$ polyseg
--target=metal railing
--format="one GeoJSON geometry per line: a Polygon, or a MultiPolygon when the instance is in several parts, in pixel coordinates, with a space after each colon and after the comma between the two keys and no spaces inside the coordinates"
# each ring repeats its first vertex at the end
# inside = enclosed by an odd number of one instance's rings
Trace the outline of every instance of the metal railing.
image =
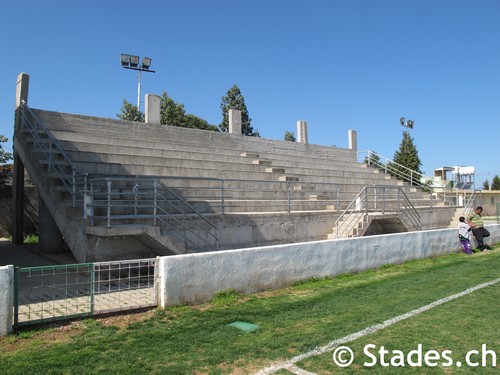
{"type": "Polygon", "coordinates": [[[477,205],[478,195],[478,193],[481,194],[481,190],[473,190],[470,195],[464,194],[464,203],[463,216],[467,218],[468,216],[477,205]]]}
{"type": "MultiPolygon", "coordinates": [[[[92,179],[92,181],[119,180],[130,181],[126,184],[114,183],[113,188],[117,193],[121,193],[123,204],[135,207],[139,195],[136,196],[135,192],[144,191],[145,183],[155,180],[163,184],[163,188],[168,188],[171,194],[177,194],[176,199],[169,198],[171,205],[176,202],[176,207],[186,207],[188,203],[191,209],[195,210],[202,214],[225,214],[231,212],[288,212],[310,210],[325,210],[327,205],[333,205],[337,208],[351,201],[353,193],[346,191],[341,193],[339,185],[330,183],[302,183],[298,182],[230,179],[164,176],[122,176],[124,177],[92,179]]],[[[113,216],[112,204],[109,217],[113,216]]],[[[100,190],[100,194],[103,195],[104,185],[100,190]]],[[[149,188],[149,192],[154,192],[154,188],[149,188]]],[[[134,208],[134,216],[137,210],[134,208]]]]}
{"type": "Polygon", "coordinates": [[[408,223],[410,223],[414,230],[421,230],[421,225],[420,216],[407,196],[401,188],[396,186],[374,185],[364,187],[356,197],[342,213],[335,223],[336,237],[341,238],[349,236],[353,234],[353,229],[362,228],[363,224],[368,222],[370,214],[386,214],[393,213],[397,214],[400,218],[404,217],[408,223]]]}
{"type": "Polygon", "coordinates": [[[162,224],[178,234],[197,248],[201,250],[218,250],[218,228],[191,203],[186,200],[174,189],[169,187],[159,177],[115,177],[113,178],[100,178],[90,180],[90,190],[86,196],[85,201],[86,211],[85,216],[93,226],[100,222],[104,223],[108,227],[132,222],[136,224],[140,222],[155,225],[162,224]]]}
{"type": "Polygon", "coordinates": [[[419,187],[432,192],[435,183],[433,178],[399,164],[388,158],[378,154],[370,150],[366,151],[358,151],[358,159],[363,158],[361,161],[366,163],[367,165],[372,166],[392,175],[397,178],[408,182],[413,186],[419,187]]]}
{"type": "Polygon", "coordinates": [[[33,138],[35,150],[43,154],[42,161],[46,161],[48,165],[48,173],[53,172],[58,178],[67,192],[71,194],[72,198],[72,206],[76,207],[76,197],[79,192],[78,185],[84,190],[87,184],[87,174],[83,173],[78,173],[75,166],[48,129],[43,124],[37,117],[24,101],[21,103],[20,115],[21,125],[22,129],[29,132],[33,138]]]}

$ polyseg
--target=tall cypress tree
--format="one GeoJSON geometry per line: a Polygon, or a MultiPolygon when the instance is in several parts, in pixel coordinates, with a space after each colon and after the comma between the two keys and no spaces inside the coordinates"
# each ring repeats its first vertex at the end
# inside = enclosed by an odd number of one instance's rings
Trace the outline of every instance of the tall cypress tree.
{"type": "Polygon", "coordinates": [[[393,160],[394,163],[390,163],[390,170],[392,170],[391,174],[392,174],[399,178],[402,178],[402,176],[407,176],[409,172],[405,167],[414,172],[417,172],[417,174],[423,174],[420,168],[422,164],[418,154],[417,148],[414,144],[413,139],[410,135],[408,130],[403,132],[403,137],[399,149],[394,153],[393,160]]]}
{"type": "Polygon", "coordinates": [[[222,132],[228,132],[229,128],[228,113],[229,109],[236,109],[241,111],[242,123],[242,134],[249,136],[261,137],[258,131],[255,131],[251,125],[251,119],[248,112],[243,95],[242,95],[241,91],[237,85],[233,85],[233,87],[227,91],[226,95],[222,97],[220,106],[222,113],[223,118],[221,123],[219,126],[222,132]]]}
{"type": "Polygon", "coordinates": [[[491,190],[500,190],[500,177],[497,175],[495,175],[492,180],[491,190]]]}

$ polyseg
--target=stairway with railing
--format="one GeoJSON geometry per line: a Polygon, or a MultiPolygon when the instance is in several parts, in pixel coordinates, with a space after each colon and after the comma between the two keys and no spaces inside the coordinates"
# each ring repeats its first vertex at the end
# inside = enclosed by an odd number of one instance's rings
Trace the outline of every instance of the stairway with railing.
{"type": "Polygon", "coordinates": [[[369,150],[365,151],[358,151],[358,159],[364,162],[368,165],[376,168],[401,180],[406,181],[412,185],[426,190],[430,192],[432,191],[435,183],[433,178],[411,169],[373,151],[369,150]]]}
{"type": "MultiPolygon", "coordinates": [[[[91,174],[77,170],[76,166],[52,134],[24,101],[19,109],[20,131],[23,136],[18,136],[17,139],[29,137],[31,156],[36,152],[36,162],[47,167],[42,173],[38,173],[36,164],[26,163],[32,166],[29,172],[37,176],[37,180],[46,179],[39,186],[45,185],[52,194],[56,191],[63,196],[70,196],[70,206],[76,210],[69,210],[70,213],[87,220],[90,226],[102,224],[104,219],[105,226],[111,227],[112,223],[116,226],[127,222],[137,224],[151,219],[153,225],[166,228],[190,243],[199,251],[211,251],[218,250],[218,230],[208,218],[200,213],[185,199],[157,178],[124,176],[109,178],[94,178],[91,174]],[[126,194],[129,189],[132,194],[126,194]],[[52,185],[49,180],[55,181],[52,185]],[[186,221],[192,224],[187,226],[186,221]],[[130,183],[134,184],[131,188],[130,183]]],[[[66,217],[57,223],[64,237],[68,239],[71,231],[63,230],[66,217]]],[[[55,215],[55,211],[61,208],[60,204],[54,202],[52,213],[54,217],[62,215],[55,215]]],[[[18,142],[18,148],[23,149],[22,144],[18,142]]],[[[28,153],[23,153],[24,157],[28,159],[28,153]]]]}
{"type": "Polygon", "coordinates": [[[335,223],[334,233],[329,237],[334,238],[341,238],[361,236],[367,228],[373,218],[377,216],[395,214],[407,228],[409,230],[421,230],[421,222],[419,214],[401,187],[389,186],[375,186],[366,186],[356,197],[342,213],[335,223]]]}
{"type": "Polygon", "coordinates": [[[48,174],[54,174],[63,188],[63,190],[71,195],[72,206],[75,207],[78,193],[85,189],[88,175],[87,173],[78,172],[75,166],[66,153],[46,127],[37,117],[23,100],[20,110],[20,121],[21,131],[31,135],[33,144],[33,151],[39,153],[41,163],[46,163],[48,174]]]}

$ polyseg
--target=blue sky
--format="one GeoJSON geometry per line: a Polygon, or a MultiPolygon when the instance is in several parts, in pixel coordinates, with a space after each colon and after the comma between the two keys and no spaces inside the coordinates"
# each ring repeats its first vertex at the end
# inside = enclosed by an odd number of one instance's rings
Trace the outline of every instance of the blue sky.
{"type": "Polygon", "coordinates": [[[121,52],[151,57],[155,74],[143,73],[142,92],[160,94],[165,91],[176,101],[184,104],[186,111],[217,125],[221,122],[220,99],[234,83],[242,90],[255,129],[265,138],[282,139],[286,130],[296,132],[296,120],[309,122],[309,143],[347,147],[349,128],[358,131],[358,150],[370,149],[390,158],[399,147],[404,129],[399,123],[400,116],[415,120],[415,126],[411,133],[423,164],[422,169],[430,176],[437,167],[459,165],[476,167],[476,181],[481,183],[500,173],[499,152],[500,130],[500,0],[242,0],[114,1],[5,0],[0,3],[0,38],[4,65],[0,72],[0,133],[12,139],[16,77],[21,71],[30,74],[29,105],[34,108],[115,118],[125,99],[135,104],[137,93],[137,73],[121,68],[119,58],[121,52]]]}

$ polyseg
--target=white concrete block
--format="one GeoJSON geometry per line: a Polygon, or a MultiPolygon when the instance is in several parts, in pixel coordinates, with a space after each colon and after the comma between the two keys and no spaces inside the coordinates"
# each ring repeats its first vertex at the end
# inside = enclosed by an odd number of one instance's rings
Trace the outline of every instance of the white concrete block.
{"type": "Polygon", "coordinates": [[[297,142],[299,143],[308,144],[308,126],[306,121],[300,120],[298,121],[297,122],[297,134],[298,134],[297,138],[297,142]]]}
{"type": "Polygon", "coordinates": [[[241,135],[242,133],[242,112],[241,110],[233,109],[229,109],[228,113],[229,129],[229,133],[232,134],[241,135]]]}
{"type": "Polygon", "coordinates": [[[146,98],[145,103],[145,122],[151,124],[161,124],[161,117],[160,113],[161,107],[161,97],[157,95],[148,94],[144,97],[146,98]]]}

